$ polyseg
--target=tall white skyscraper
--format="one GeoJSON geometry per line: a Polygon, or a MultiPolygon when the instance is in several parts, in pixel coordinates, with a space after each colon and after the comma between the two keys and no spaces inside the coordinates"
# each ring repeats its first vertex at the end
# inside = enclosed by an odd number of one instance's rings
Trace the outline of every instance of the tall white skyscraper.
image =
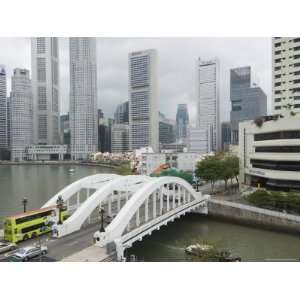
{"type": "Polygon", "coordinates": [[[60,144],[60,114],[59,91],[59,66],[58,43],[58,37],[38,37],[31,39],[32,79],[32,87],[34,103],[34,143],[48,145],[60,144]]]}
{"type": "Polygon", "coordinates": [[[142,147],[151,146],[156,153],[159,148],[159,130],[158,107],[157,64],[157,53],[155,49],[146,50],[137,52],[133,52],[129,54],[129,112],[130,134],[130,147],[132,150],[141,148],[142,147]]]}
{"type": "Polygon", "coordinates": [[[272,39],[272,68],[273,86],[272,90],[273,98],[273,113],[276,114],[283,114],[281,113],[289,114],[293,111],[295,113],[300,113],[300,37],[276,37],[272,39]]]}
{"type": "Polygon", "coordinates": [[[7,132],[7,100],[6,89],[7,91],[6,84],[6,72],[5,67],[4,65],[0,65],[0,152],[2,148],[3,149],[7,149],[8,145],[7,132]]]}
{"type": "Polygon", "coordinates": [[[29,75],[29,71],[25,69],[15,69],[12,77],[12,81],[10,99],[10,138],[11,160],[16,161],[24,160],[26,157],[25,148],[33,143],[33,105],[32,92],[31,81],[29,75]]]}
{"type": "Polygon", "coordinates": [[[208,148],[214,151],[219,150],[220,140],[220,136],[219,101],[219,63],[217,59],[208,61],[203,61],[199,58],[197,67],[198,83],[198,100],[197,123],[197,127],[205,131],[209,131],[212,132],[208,134],[212,139],[208,142],[212,145],[208,148]]]}
{"type": "Polygon", "coordinates": [[[89,154],[97,152],[98,138],[97,100],[97,74],[96,51],[96,38],[84,37],[86,38],[70,38],[69,42],[70,56],[70,122],[71,144],[71,155],[72,159],[87,159],[89,154]]]}

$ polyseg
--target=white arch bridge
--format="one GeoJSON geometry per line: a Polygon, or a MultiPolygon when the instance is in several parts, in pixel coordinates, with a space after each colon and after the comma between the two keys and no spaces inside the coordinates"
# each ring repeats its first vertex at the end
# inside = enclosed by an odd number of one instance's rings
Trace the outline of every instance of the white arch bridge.
{"type": "Polygon", "coordinates": [[[104,209],[106,215],[112,220],[105,228],[104,232],[97,231],[94,235],[96,245],[101,247],[110,246],[115,247],[119,260],[123,255],[124,249],[131,247],[133,242],[140,240],[145,236],[174,220],[191,211],[207,214],[207,201],[210,196],[195,191],[189,183],[182,179],[177,177],[153,177],[138,175],[121,176],[114,174],[95,174],[81,179],[67,186],[51,198],[43,207],[55,205],[58,197],[62,197],[68,209],[72,215],[60,225],[57,225],[58,237],[64,236],[79,230],[85,224],[92,220],[100,220],[99,212],[100,208],[104,209]]]}

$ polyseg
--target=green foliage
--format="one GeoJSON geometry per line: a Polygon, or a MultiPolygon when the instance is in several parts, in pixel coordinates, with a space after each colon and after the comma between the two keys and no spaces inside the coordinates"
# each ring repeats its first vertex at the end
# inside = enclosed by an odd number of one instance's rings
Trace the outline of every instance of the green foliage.
{"type": "Polygon", "coordinates": [[[132,169],[131,169],[129,164],[124,164],[120,165],[117,169],[117,173],[121,175],[134,175],[134,173],[132,169]]]}
{"type": "Polygon", "coordinates": [[[190,173],[175,169],[173,168],[169,168],[171,169],[164,170],[159,174],[151,174],[151,176],[155,177],[166,176],[170,176],[179,177],[185,180],[191,184],[192,184],[193,180],[193,176],[190,173]]]}
{"type": "Polygon", "coordinates": [[[216,155],[207,157],[198,163],[195,172],[198,177],[207,181],[211,183],[212,190],[213,192],[214,184],[217,180],[225,180],[225,189],[227,186],[227,182],[229,179],[236,178],[236,180],[239,173],[239,162],[238,157],[224,153],[217,153],[216,155]]]}
{"type": "Polygon", "coordinates": [[[270,192],[265,190],[260,189],[245,197],[248,202],[258,207],[282,211],[284,210],[291,213],[295,213],[300,214],[300,194],[295,192],[286,193],[275,191],[270,192]]]}

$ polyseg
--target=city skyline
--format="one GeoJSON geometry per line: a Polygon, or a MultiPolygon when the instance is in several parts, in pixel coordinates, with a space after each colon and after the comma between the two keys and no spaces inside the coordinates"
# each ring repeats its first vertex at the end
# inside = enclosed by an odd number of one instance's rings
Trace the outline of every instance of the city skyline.
{"type": "MultiPolygon", "coordinates": [[[[220,61],[220,101],[221,121],[229,120],[230,105],[229,94],[229,68],[251,65],[259,80],[259,84],[268,95],[268,112],[271,113],[271,38],[139,38],[97,38],[97,56],[98,64],[97,69],[99,76],[97,84],[99,93],[98,100],[98,108],[101,108],[106,116],[112,116],[117,105],[124,101],[128,96],[128,52],[151,48],[156,48],[159,54],[159,68],[158,73],[160,84],[159,110],[169,118],[175,119],[177,104],[187,102],[191,115],[192,124],[196,119],[196,108],[197,104],[195,63],[200,55],[204,60],[213,57],[218,57],[220,61]]],[[[0,45],[2,50],[0,54],[0,62],[6,65],[8,79],[12,74],[13,68],[26,68],[31,70],[30,51],[30,38],[0,38],[0,45]],[[19,51],[20,47],[24,51],[19,51]]],[[[69,69],[68,38],[60,38],[60,62],[61,114],[68,112],[69,86],[69,69]]],[[[10,90],[10,84],[8,80],[8,94],[10,90]]]]}

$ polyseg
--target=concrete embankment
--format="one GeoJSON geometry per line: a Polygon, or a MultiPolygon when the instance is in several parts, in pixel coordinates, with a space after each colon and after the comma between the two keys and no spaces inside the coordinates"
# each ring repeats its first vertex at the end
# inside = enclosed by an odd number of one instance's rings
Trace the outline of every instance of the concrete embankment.
{"type": "Polygon", "coordinates": [[[0,165],[72,165],[91,166],[96,166],[115,169],[119,167],[121,165],[117,164],[113,164],[104,162],[95,163],[91,162],[85,162],[85,163],[78,161],[74,161],[62,160],[60,161],[26,161],[18,162],[4,161],[0,161],[0,165]]]}
{"type": "Polygon", "coordinates": [[[276,230],[299,234],[300,232],[300,216],[289,214],[261,208],[255,207],[248,205],[222,200],[211,198],[208,203],[208,212],[209,216],[220,218],[227,220],[250,225],[276,230]]]}

